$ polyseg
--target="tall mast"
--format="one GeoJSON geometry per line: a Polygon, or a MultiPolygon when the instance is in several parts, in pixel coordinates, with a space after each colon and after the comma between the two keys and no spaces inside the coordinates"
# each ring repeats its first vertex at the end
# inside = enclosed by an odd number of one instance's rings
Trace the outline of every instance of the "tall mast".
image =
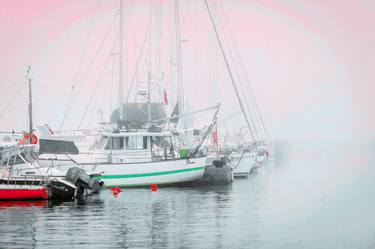
{"type": "Polygon", "coordinates": [[[221,41],[220,38],[218,31],[211,12],[207,2],[207,0],[204,0],[207,9],[215,34],[219,46],[228,72],[238,101],[242,112],[246,121],[249,130],[254,143],[256,143],[256,141],[254,137],[253,131],[250,124],[248,117],[245,111],[243,103],[240,97],[239,92],[230,67],[229,62],[228,60],[221,41]]]}
{"type": "Polygon", "coordinates": [[[148,79],[147,86],[148,84],[147,100],[148,104],[147,105],[148,111],[147,109],[148,117],[148,125],[151,127],[152,118],[151,113],[151,74],[152,73],[148,72],[148,79]]]}
{"type": "Polygon", "coordinates": [[[119,0],[120,4],[119,26],[119,88],[118,93],[119,117],[119,121],[124,120],[124,113],[123,94],[123,45],[123,0],[119,0]]]}
{"type": "MultiPolygon", "coordinates": [[[[184,88],[183,84],[182,63],[181,46],[180,21],[179,4],[179,0],[175,0],[174,2],[175,12],[175,24],[176,46],[176,50],[177,82],[178,106],[179,108],[179,115],[182,115],[186,113],[185,106],[184,88]]],[[[184,128],[188,128],[186,126],[186,122],[184,122],[184,128]]]]}
{"type": "Polygon", "coordinates": [[[30,73],[30,69],[31,71],[30,65],[27,71],[28,82],[29,92],[29,103],[28,107],[29,113],[29,132],[30,136],[29,141],[31,145],[33,142],[33,125],[32,108],[32,89],[31,85],[32,79],[30,73]]]}

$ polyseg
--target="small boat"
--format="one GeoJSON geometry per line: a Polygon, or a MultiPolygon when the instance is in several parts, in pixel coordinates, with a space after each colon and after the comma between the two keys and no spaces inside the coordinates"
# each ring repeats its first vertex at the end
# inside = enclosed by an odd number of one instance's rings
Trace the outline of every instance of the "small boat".
{"type": "Polygon", "coordinates": [[[269,152],[267,146],[263,145],[259,145],[258,147],[257,145],[257,154],[256,161],[259,163],[263,163],[269,156],[269,152]]]}
{"type": "Polygon", "coordinates": [[[0,153],[0,200],[23,200],[46,199],[72,200],[76,198],[81,199],[86,189],[90,189],[93,192],[99,192],[103,184],[96,180],[91,179],[83,170],[77,167],[70,167],[65,176],[52,167],[41,168],[38,159],[39,152],[38,138],[34,133],[32,118],[32,101],[31,86],[30,67],[28,71],[29,93],[29,133],[23,134],[23,137],[16,142],[6,140],[1,144],[0,153]]]}
{"type": "Polygon", "coordinates": [[[23,200],[46,199],[71,200],[77,198],[81,198],[86,188],[94,192],[98,192],[101,188],[101,184],[97,181],[92,179],[81,169],[77,167],[71,167],[65,176],[55,169],[51,168],[44,168],[40,167],[35,154],[37,145],[23,145],[17,147],[1,151],[0,178],[0,200],[23,200]]]}
{"type": "Polygon", "coordinates": [[[231,154],[229,158],[230,164],[233,170],[234,177],[247,177],[254,169],[258,167],[256,161],[256,152],[252,152],[252,151],[246,149],[241,152],[235,152],[231,154]]]}

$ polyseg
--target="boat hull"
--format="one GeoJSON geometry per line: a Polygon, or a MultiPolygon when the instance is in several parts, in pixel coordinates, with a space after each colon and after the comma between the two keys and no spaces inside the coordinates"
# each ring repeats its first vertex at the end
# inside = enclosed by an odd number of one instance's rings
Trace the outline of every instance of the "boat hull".
{"type": "Polygon", "coordinates": [[[231,160],[231,165],[233,169],[234,178],[235,177],[246,177],[251,173],[252,169],[256,167],[256,161],[255,163],[256,158],[256,154],[252,152],[246,152],[242,154],[236,154],[232,155],[231,160]]]}
{"type": "MultiPolygon", "coordinates": [[[[199,158],[192,158],[188,160],[184,159],[168,160],[148,162],[130,163],[89,163],[79,164],[88,174],[98,174],[101,175],[94,178],[103,181],[106,187],[137,187],[148,186],[152,184],[167,185],[172,185],[180,183],[193,181],[202,178],[206,167],[206,157],[199,158]]],[[[60,164],[59,170],[68,170],[64,166],[60,164]]]]}
{"type": "MultiPolygon", "coordinates": [[[[167,185],[171,185],[184,182],[188,182],[200,179],[202,178],[206,167],[206,158],[195,158],[188,161],[186,159],[162,161],[158,162],[135,163],[129,164],[101,164],[92,166],[91,172],[102,174],[98,178],[104,182],[106,187],[135,187],[148,186],[152,184],[167,185]]],[[[86,170],[90,172],[90,168],[86,170]]]]}
{"type": "Polygon", "coordinates": [[[33,187],[35,186],[27,187],[21,187],[13,185],[4,185],[0,187],[0,200],[45,200],[49,198],[48,189],[42,186],[40,187],[33,187]]]}

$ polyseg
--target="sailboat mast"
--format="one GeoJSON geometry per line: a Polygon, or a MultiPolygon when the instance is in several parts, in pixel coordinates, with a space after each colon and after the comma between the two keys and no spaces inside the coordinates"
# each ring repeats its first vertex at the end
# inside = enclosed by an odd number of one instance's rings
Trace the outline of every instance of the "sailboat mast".
{"type": "Polygon", "coordinates": [[[27,71],[28,73],[28,78],[29,102],[28,111],[29,109],[29,132],[30,136],[29,141],[31,145],[33,142],[33,128],[32,105],[32,86],[31,88],[32,79],[30,73],[30,65],[27,71]]]}
{"type": "Polygon", "coordinates": [[[151,112],[151,74],[152,73],[148,72],[148,83],[147,81],[148,86],[147,101],[148,104],[147,105],[148,111],[147,109],[148,117],[148,124],[151,128],[152,119],[151,112]]]}
{"type": "MultiPolygon", "coordinates": [[[[177,82],[178,106],[179,108],[179,115],[182,115],[186,113],[185,107],[184,88],[183,84],[182,63],[181,43],[180,22],[180,17],[179,8],[180,10],[179,4],[179,0],[175,0],[174,2],[175,22],[175,26],[176,46],[176,50],[177,82]]],[[[186,122],[184,122],[184,126],[186,126],[186,122]]]]}
{"type": "Polygon", "coordinates": [[[230,67],[229,62],[228,60],[221,41],[220,38],[218,31],[211,12],[207,2],[207,0],[204,0],[207,9],[215,34],[217,40],[226,66],[228,72],[238,101],[242,112],[246,121],[249,130],[254,143],[256,143],[256,141],[247,115],[245,111],[243,103],[240,97],[239,92],[230,67]]]}
{"type": "Polygon", "coordinates": [[[124,120],[124,113],[123,94],[123,63],[124,65],[123,58],[123,9],[123,0],[119,0],[120,4],[119,26],[119,88],[118,92],[119,116],[119,121],[124,120]]]}

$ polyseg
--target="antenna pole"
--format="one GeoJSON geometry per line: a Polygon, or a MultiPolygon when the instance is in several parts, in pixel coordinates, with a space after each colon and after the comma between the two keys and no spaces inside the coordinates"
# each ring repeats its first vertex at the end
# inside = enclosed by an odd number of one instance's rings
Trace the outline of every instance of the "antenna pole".
{"type": "Polygon", "coordinates": [[[29,113],[29,132],[30,136],[29,141],[31,145],[33,142],[33,128],[32,105],[32,85],[31,87],[32,79],[30,73],[31,67],[30,69],[30,65],[27,71],[28,75],[27,74],[28,79],[29,95],[29,107],[28,105],[29,113]]]}

